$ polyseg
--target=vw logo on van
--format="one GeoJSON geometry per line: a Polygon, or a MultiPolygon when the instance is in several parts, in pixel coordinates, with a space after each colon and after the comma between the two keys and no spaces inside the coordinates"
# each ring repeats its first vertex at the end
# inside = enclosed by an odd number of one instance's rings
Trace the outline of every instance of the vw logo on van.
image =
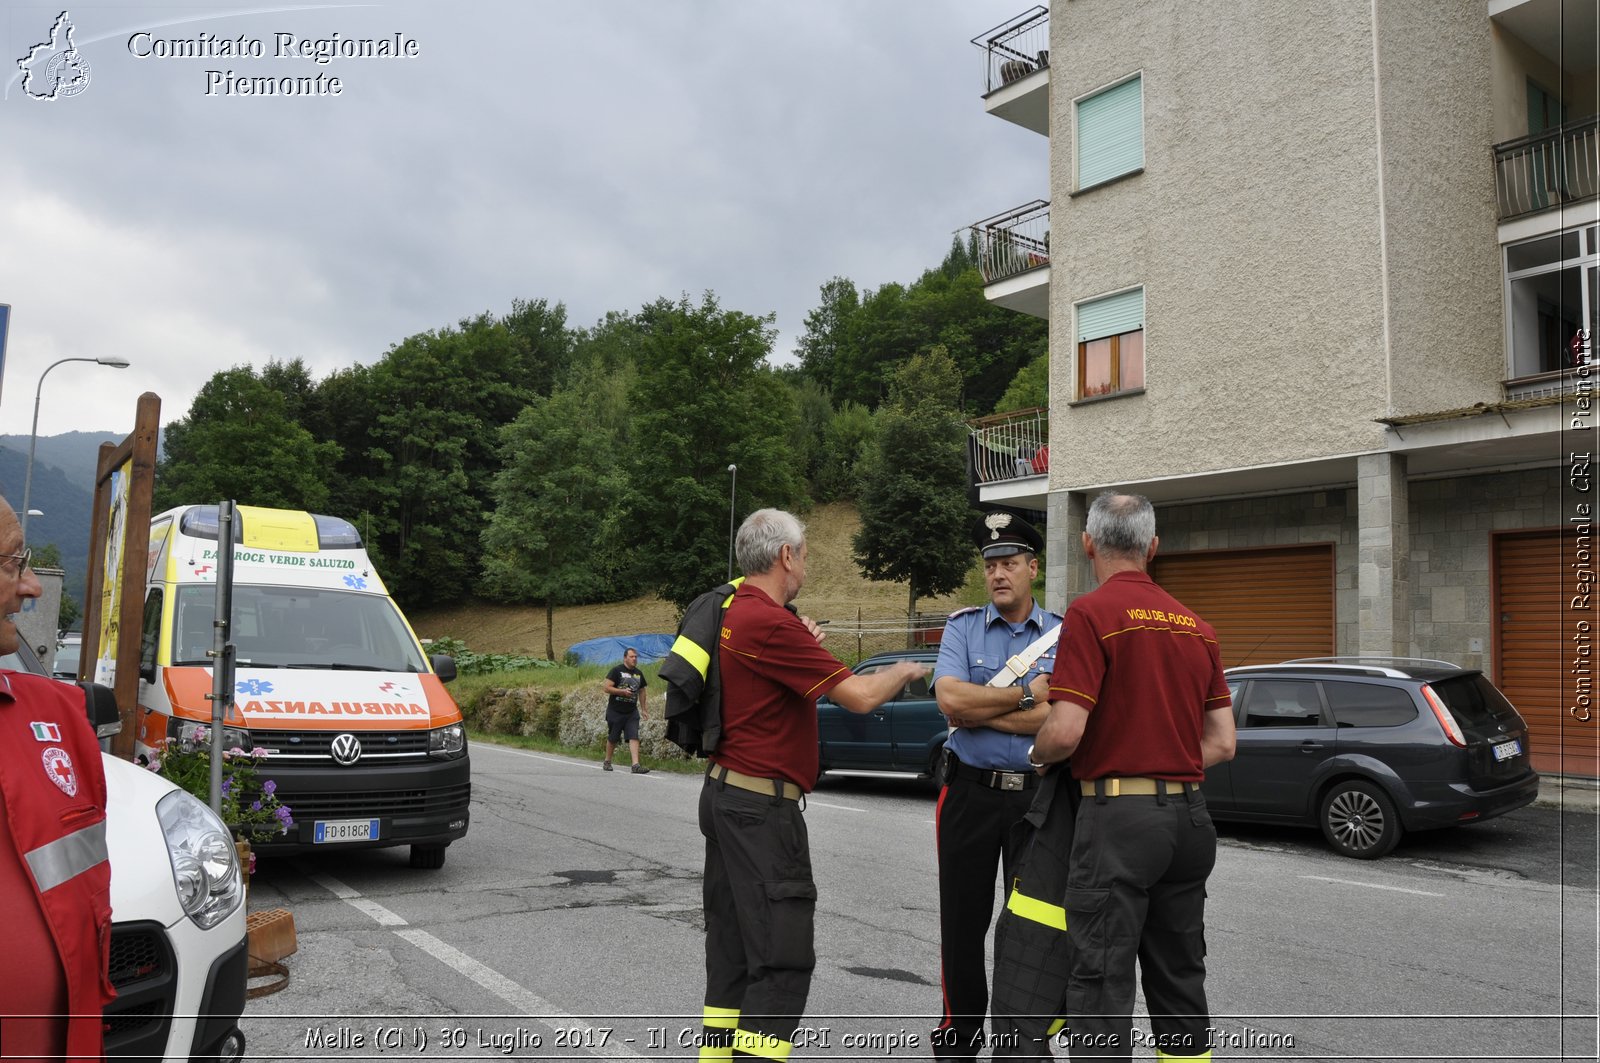
{"type": "Polygon", "coordinates": [[[354,765],[360,758],[362,750],[360,741],[352,733],[341,733],[333,739],[330,749],[331,755],[335,762],[344,766],[354,765]]]}

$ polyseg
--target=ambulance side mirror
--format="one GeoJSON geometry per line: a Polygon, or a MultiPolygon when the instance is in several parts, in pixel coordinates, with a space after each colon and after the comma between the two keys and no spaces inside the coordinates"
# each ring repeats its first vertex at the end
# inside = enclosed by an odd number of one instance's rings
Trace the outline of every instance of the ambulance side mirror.
{"type": "Polygon", "coordinates": [[[441,682],[448,683],[456,679],[458,675],[456,661],[452,656],[439,654],[430,656],[430,663],[441,682]]]}
{"type": "Polygon", "coordinates": [[[85,681],[77,684],[84,690],[86,702],[86,712],[98,738],[106,738],[118,734],[121,729],[121,716],[113,689],[103,684],[85,681]]]}

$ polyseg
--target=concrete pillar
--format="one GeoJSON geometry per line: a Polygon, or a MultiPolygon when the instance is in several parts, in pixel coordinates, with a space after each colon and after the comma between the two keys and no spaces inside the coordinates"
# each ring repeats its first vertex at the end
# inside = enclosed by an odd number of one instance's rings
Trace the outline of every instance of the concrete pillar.
{"type": "Polygon", "coordinates": [[[1088,503],[1081,493],[1059,490],[1050,492],[1047,498],[1047,518],[1045,557],[1046,590],[1043,605],[1048,609],[1063,613],[1070,602],[1080,595],[1094,589],[1092,570],[1083,554],[1081,538],[1086,522],[1088,503]]]}
{"type": "Polygon", "coordinates": [[[1404,455],[1376,454],[1357,458],[1357,522],[1358,526],[1357,577],[1358,617],[1356,646],[1347,652],[1372,656],[1413,656],[1410,616],[1410,549],[1411,537],[1406,461],[1404,455]]]}

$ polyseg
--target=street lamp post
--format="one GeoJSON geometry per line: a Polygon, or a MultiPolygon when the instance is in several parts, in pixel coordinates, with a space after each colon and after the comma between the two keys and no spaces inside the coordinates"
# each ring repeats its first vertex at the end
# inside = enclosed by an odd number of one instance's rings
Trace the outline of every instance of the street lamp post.
{"type": "Polygon", "coordinates": [[[21,529],[24,541],[26,541],[29,517],[33,511],[29,507],[31,492],[31,482],[37,437],[37,426],[43,382],[48,373],[56,367],[69,362],[91,362],[116,368],[127,368],[130,364],[129,360],[116,356],[103,356],[99,357],[72,357],[61,359],[48,366],[41,374],[37,385],[28,457],[26,467],[24,493],[22,502],[21,529]]]}
{"type": "Polygon", "coordinates": [[[733,570],[734,548],[734,526],[737,468],[736,464],[729,464],[727,470],[730,474],[730,509],[729,528],[728,571],[727,577],[731,582],[733,570]]]}

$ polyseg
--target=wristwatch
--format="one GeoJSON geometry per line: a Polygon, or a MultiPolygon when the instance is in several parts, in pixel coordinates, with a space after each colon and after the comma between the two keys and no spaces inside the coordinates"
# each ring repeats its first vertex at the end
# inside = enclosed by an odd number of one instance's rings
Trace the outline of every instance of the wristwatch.
{"type": "Polygon", "coordinates": [[[1023,692],[1016,707],[1017,712],[1029,709],[1035,706],[1036,700],[1030,689],[1023,687],[1023,692]]]}

